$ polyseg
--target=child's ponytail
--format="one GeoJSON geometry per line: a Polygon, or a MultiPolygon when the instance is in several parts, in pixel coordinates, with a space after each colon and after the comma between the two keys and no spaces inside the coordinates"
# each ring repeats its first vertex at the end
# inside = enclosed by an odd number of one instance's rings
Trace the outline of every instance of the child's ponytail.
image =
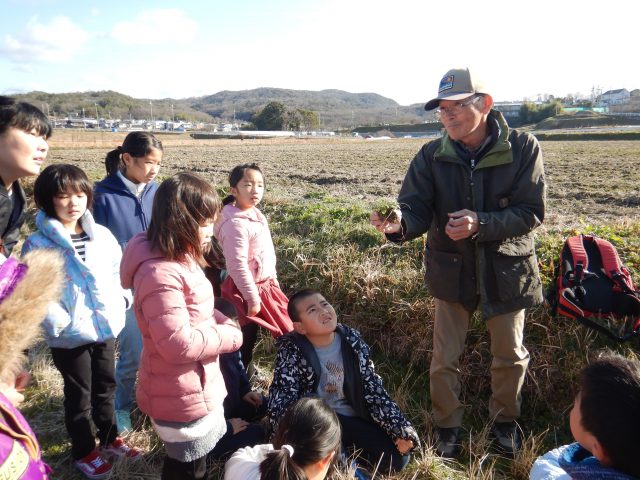
{"type": "Polygon", "coordinates": [[[123,150],[121,146],[119,146],[113,150],[108,153],[105,159],[105,166],[107,175],[111,175],[116,173],[120,169],[123,164],[121,156],[123,150]]]}
{"type": "Polygon", "coordinates": [[[276,450],[269,453],[260,465],[261,480],[276,480],[285,478],[299,480],[307,480],[305,468],[322,461],[327,462],[333,461],[340,449],[341,443],[341,427],[335,412],[320,398],[303,397],[288,410],[280,421],[273,440],[273,445],[276,450]]]}
{"type": "Polygon", "coordinates": [[[307,476],[303,468],[294,461],[293,456],[295,452],[291,446],[284,444],[280,450],[275,450],[269,453],[261,464],[260,469],[261,473],[260,480],[278,480],[282,479],[297,480],[307,480],[307,476]]]}

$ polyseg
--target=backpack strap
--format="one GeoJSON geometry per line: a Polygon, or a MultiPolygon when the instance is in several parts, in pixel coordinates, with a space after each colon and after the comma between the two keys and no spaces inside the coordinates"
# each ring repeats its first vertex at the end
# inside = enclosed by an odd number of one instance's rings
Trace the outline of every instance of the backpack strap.
{"type": "Polygon", "coordinates": [[[597,246],[601,256],[604,272],[609,278],[613,279],[615,274],[622,274],[621,268],[622,266],[620,259],[616,250],[610,242],[600,238],[592,237],[592,240],[597,246]]]}
{"type": "Polygon", "coordinates": [[[573,267],[574,281],[576,285],[580,285],[583,277],[583,273],[588,270],[589,263],[587,254],[583,243],[584,235],[576,235],[578,236],[569,237],[566,241],[572,255],[573,267]]]}
{"type": "Polygon", "coordinates": [[[604,273],[619,287],[626,293],[638,295],[635,289],[628,270],[624,267],[614,246],[609,242],[600,238],[594,237],[593,240],[596,244],[599,250],[602,259],[603,269],[604,273]]]}

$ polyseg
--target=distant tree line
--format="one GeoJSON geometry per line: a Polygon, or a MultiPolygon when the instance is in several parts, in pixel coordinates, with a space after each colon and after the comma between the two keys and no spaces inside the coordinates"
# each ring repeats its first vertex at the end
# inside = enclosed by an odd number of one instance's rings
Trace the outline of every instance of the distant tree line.
{"type": "Polygon", "coordinates": [[[272,131],[276,130],[307,131],[318,130],[320,123],[318,114],[312,110],[304,109],[288,109],[282,102],[272,101],[267,104],[263,109],[255,113],[252,118],[252,122],[257,130],[265,130],[272,131]]]}

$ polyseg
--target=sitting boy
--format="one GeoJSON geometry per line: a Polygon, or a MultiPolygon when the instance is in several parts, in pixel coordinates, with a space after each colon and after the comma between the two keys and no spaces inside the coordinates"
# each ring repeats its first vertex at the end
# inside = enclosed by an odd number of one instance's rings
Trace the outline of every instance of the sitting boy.
{"type": "Polygon", "coordinates": [[[570,428],[576,443],[560,447],[549,452],[536,460],[530,473],[530,480],[541,480],[596,479],[629,480],[640,477],[640,462],[638,458],[640,450],[640,361],[627,359],[618,355],[605,355],[581,370],[579,381],[579,390],[570,414],[570,428]]]}
{"type": "Polygon", "coordinates": [[[303,290],[294,294],[289,300],[288,313],[293,322],[294,331],[284,335],[277,340],[278,350],[275,362],[274,378],[270,387],[267,411],[273,432],[288,408],[303,396],[317,396],[324,399],[337,414],[343,431],[342,447],[360,449],[359,456],[380,472],[399,471],[408,463],[410,451],[419,445],[419,439],[414,428],[386,392],[369,356],[369,348],[356,330],[337,323],[337,315],[330,303],[316,290],[303,290]]]}

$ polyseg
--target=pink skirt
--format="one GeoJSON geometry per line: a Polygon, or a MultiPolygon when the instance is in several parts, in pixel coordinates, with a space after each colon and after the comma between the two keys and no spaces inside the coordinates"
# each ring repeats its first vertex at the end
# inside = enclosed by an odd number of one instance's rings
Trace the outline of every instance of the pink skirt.
{"type": "Polygon", "coordinates": [[[221,296],[232,303],[235,307],[238,313],[238,320],[241,326],[253,322],[269,330],[274,338],[278,337],[293,330],[292,322],[287,313],[288,300],[273,278],[268,279],[256,285],[258,289],[259,295],[261,302],[261,308],[256,316],[246,316],[247,304],[230,276],[228,276],[223,282],[221,286],[221,296]]]}

